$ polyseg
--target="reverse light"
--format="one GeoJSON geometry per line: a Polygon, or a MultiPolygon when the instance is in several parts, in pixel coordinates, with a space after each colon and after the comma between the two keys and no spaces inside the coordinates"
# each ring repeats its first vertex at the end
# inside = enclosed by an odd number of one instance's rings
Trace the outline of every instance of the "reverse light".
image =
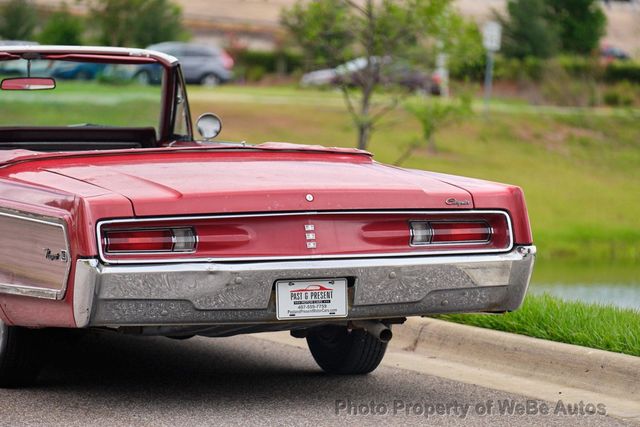
{"type": "Polygon", "coordinates": [[[167,252],[191,252],[195,250],[196,244],[196,237],[192,228],[160,228],[156,229],[147,229],[129,230],[107,231],[104,238],[104,245],[106,253],[144,253],[167,252]]]}
{"type": "Polygon", "coordinates": [[[490,241],[492,236],[492,229],[489,224],[483,221],[410,221],[411,233],[411,246],[446,244],[486,243],[490,241]]]}

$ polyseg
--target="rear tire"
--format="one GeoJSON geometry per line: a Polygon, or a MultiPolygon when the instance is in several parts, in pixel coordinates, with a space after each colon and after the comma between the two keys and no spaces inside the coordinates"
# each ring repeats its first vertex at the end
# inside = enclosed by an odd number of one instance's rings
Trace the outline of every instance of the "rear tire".
{"type": "Polygon", "coordinates": [[[143,70],[136,73],[134,77],[137,82],[142,85],[150,85],[152,82],[151,74],[147,71],[143,70]]]}
{"type": "Polygon", "coordinates": [[[387,345],[361,329],[349,330],[346,326],[329,325],[310,330],[307,336],[307,343],[312,355],[316,362],[325,372],[333,374],[361,375],[369,373],[376,369],[382,360],[386,351],[387,345]]]}
{"type": "Polygon", "coordinates": [[[39,331],[30,330],[25,328],[5,325],[0,319],[0,388],[11,388],[20,387],[32,384],[35,380],[40,370],[39,357],[39,353],[37,350],[39,331]]]}
{"type": "Polygon", "coordinates": [[[200,79],[200,83],[202,86],[209,87],[214,87],[218,86],[221,82],[220,78],[214,74],[210,73],[205,75],[200,79]]]}

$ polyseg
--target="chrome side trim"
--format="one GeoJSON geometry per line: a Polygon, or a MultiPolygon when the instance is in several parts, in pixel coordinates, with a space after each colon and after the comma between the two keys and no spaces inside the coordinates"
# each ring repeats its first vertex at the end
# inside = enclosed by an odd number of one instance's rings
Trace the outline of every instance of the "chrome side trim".
{"type": "Polygon", "coordinates": [[[514,246],[513,231],[511,219],[507,212],[499,210],[440,210],[436,211],[412,210],[405,211],[396,210],[392,211],[320,211],[286,212],[255,214],[239,214],[161,217],[104,220],[98,222],[96,228],[99,256],[101,261],[108,264],[148,264],[171,263],[209,262],[262,261],[311,260],[320,260],[366,258],[390,258],[420,256],[506,253],[512,250],[514,246]],[[154,260],[134,258],[123,260],[111,260],[106,257],[102,248],[102,237],[101,230],[104,225],[113,224],[147,222],[197,220],[209,219],[232,218],[298,216],[327,215],[395,214],[421,215],[434,214],[452,214],[461,215],[484,214],[482,213],[504,215],[508,226],[509,247],[501,249],[480,249],[425,251],[416,251],[396,253],[356,254],[332,255],[313,255],[266,257],[202,257],[154,260]]]}
{"type": "Polygon", "coordinates": [[[42,288],[22,285],[12,284],[8,284],[0,283],[0,294],[4,294],[26,296],[53,300],[57,300],[61,299],[65,292],[42,288]]]}
{"type": "MultiPolygon", "coordinates": [[[[59,288],[56,289],[16,283],[4,283],[0,282],[0,293],[27,296],[45,299],[58,300],[63,299],[66,292],[71,265],[70,247],[65,223],[62,219],[24,212],[11,210],[12,211],[0,210],[0,217],[10,218],[56,227],[61,229],[63,237],[64,248],[60,248],[62,256],[61,261],[66,263],[66,267],[59,288]]],[[[43,254],[43,260],[47,259],[43,254]]],[[[37,266],[32,267],[37,269],[37,266]]]]}

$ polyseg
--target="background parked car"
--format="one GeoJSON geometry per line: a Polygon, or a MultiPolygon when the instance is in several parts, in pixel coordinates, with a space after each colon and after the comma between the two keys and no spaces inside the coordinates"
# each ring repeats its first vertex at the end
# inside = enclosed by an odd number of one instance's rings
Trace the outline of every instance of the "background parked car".
{"type": "MultiPolygon", "coordinates": [[[[105,70],[106,65],[86,62],[72,62],[37,60],[31,61],[31,76],[50,77],[61,80],[93,80],[105,70]]],[[[26,76],[27,72],[26,60],[24,63],[12,64],[0,64],[0,73],[7,75],[20,76],[26,76]]]]}
{"type": "MultiPolygon", "coordinates": [[[[147,49],[153,50],[169,54],[179,59],[182,65],[182,69],[184,77],[187,83],[194,83],[209,86],[213,86],[230,81],[233,77],[232,69],[234,65],[234,61],[229,54],[222,49],[202,44],[175,42],[165,42],[148,46],[147,49]]],[[[138,77],[141,82],[159,83],[159,76],[152,73],[151,70],[141,70],[138,77]]]]}
{"type": "Polygon", "coordinates": [[[83,62],[70,62],[66,63],[62,63],[51,69],[48,75],[57,79],[68,80],[93,80],[104,71],[106,64],[102,64],[83,62]]]}
{"type": "Polygon", "coordinates": [[[0,46],[32,46],[39,45],[39,43],[34,41],[16,40],[0,40],[0,46]]]}
{"type": "Polygon", "coordinates": [[[631,59],[629,54],[623,50],[617,47],[609,45],[602,45],[600,49],[600,57],[604,63],[609,63],[618,60],[626,61],[631,59]]]}
{"type": "MultiPolygon", "coordinates": [[[[429,92],[435,95],[440,95],[440,78],[435,74],[430,74],[416,68],[404,61],[398,61],[391,58],[381,58],[374,57],[370,59],[375,63],[380,62],[381,69],[380,83],[384,85],[398,85],[413,91],[420,91],[429,92]]],[[[304,74],[301,80],[301,85],[306,86],[341,85],[345,84],[356,86],[361,83],[362,74],[366,68],[367,62],[366,57],[360,57],[333,68],[323,69],[304,74]]]]}

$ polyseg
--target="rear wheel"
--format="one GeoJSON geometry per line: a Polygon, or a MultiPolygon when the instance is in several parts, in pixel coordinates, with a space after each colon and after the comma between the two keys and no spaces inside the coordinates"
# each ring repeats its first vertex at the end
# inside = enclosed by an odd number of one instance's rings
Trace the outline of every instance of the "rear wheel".
{"type": "Polygon", "coordinates": [[[137,72],[134,77],[139,84],[144,85],[150,85],[151,83],[151,76],[149,72],[144,70],[137,72]]]}
{"type": "Polygon", "coordinates": [[[93,76],[92,75],[92,74],[87,71],[79,71],[76,75],[75,79],[78,80],[91,80],[93,76]]]}
{"type": "Polygon", "coordinates": [[[388,344],[380,341],[362,329],[350,330],[346,326],[328,325],[310,330],[307,336],[307,342],[312,355],[316,362],[325,372],[335,374],[348,374],[353,375],[366,374],[376,369],[382,360],[388,344]]]}
{"type": "Polygon", "coordinates": [[[0,320],[0,387],[5,388],[10,388],[23,386],[31,384],[38,375],[40,368],[38,361],[38,352],[36,347],[38,341],[37,336],[39,331],[35,331],[24,328],[7,325],[0,320]]]}
{"type": "Polygon", "coordinates": [[[209,87],[214,87],[219,85],[221,81],[219,77],[214,74],[210,73],[205,75],[200,79],[200,83],[202,86],[209,87]]]}

